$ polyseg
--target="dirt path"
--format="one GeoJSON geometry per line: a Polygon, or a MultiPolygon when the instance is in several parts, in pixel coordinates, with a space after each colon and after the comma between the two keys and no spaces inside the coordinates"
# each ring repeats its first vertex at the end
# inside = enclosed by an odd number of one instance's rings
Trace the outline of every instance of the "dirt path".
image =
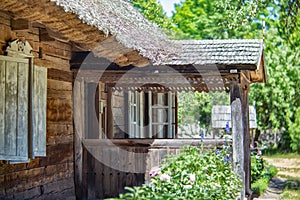
{"type": "Polygon", "coordinates": [[[278,170],[278,172],[276,176],[272,178],[266,191],[266,192],[257,198],[254,199],[258,200],[278,200],[281,198],[281,194],[283,191],[285,184],[285,183],[288,179],[289,178],[300,178],[300,159],[298,158],[264,158],[268,163],[275,166],[278,170]]]}

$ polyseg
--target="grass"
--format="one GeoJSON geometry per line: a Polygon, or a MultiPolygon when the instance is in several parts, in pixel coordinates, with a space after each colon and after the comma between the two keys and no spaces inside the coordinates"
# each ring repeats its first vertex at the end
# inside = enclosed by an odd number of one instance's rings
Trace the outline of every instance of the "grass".
{"type": "Polygon", "coordinates": [[[284,190],[282,194],[281,193],[281,198],[279,199],[284,200],[293,200],[300,199],[300,190],[284,190]]]}
{"type": "Polygon", "coordinates": [[[285,183],[284,190],[282,194],[281,195],[281,200],[291,200],[300,199],[300,179],[291,178],[293,179],[288,179],[285,183]]]}
{"type": "Polygon", "coordinates": [[[274,154],[269,154],[267,153],[263,156],[270,158],[282,158],[291,159],[295,158],[296,159],[300,159],[300,154],[294,153],[289,153],[283,154],[279,152],[274,154]]]}
{"type": "Polygon", "coordinates": [[[273,162],[276,167],[277,167],[278,171],[278,172],[277,176],[286,179],[283,191],[279,198],[282,200],[300,200],[300,180],[299,176],[300,172],[299,162],[300,158],[300,154],[287,152],[283,152],[277,149],[271,149],[271,151],[266,150],[264,153],[264,157],[270,159],[274,159],[273,162]],[[281,162],[281,158],[283,162],[284,159],[291,159],[290,161],[286,161],[284,162],[288,162],[286,166],[282,165],[283,164],[277,166],[276,162],[281,162]]]}
{"type": "Polygon", "coordinates": [[[267,189],[270,179],[277,174],[277,168],[271,165],[266,165],[266,166],[261,177],[256,181],[253,183],[252,184],[252,189],[255,194],[261,195],[267,189]]]}
{"type": "Polygon", "coordinates": [[[263,155],[269,158],[296,158],[300,159],[300,154],[295,153],[283,150],[276,148],[267,148],[269,149],[265,149],[262,151],[263,155]]]}

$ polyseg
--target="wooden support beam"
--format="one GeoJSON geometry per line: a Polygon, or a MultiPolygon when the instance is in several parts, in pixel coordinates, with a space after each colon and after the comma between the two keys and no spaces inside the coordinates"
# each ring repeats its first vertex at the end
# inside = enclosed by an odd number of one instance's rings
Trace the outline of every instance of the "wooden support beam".
{"type": "Polygon", "coordinates": [[[250,83],[249,78],[250,80],[250,75],[248,71],[243,71],[241,77],[241,84],[242,104],[242,116],[244,132],[244,161],[245,181],[245,190],[248,199],[252,199],[251,182],[251,163],[250,146],[251,140],[250,136],[249,119],[249,95],[250,83]]]}
{"type": "Polygon", "coordinates": [[[83,123],[84,119],[84,84],[83,80],[82,82],[76,81],[78,82],[73,82],[73,88],[74,94],[73,99],[74,119],[73,128],[75,132],[74,137],[74,172],[75,190],[75,194],[77,199],[83,199],[83,189],[82,185],[83,181],[83,170],[82,172],[83,167],[82,165],[83,157],[82,138],[84,131],[83,123]]]}
{"type": "Polygon", "coordinates": [[[244,130],[242,116],[243,118],[242,109],[242,100],[241,102],[242,97],[240,96],[242,96],[240,88],[238,84],[233,84],[230,89],[231,112],[232,132],[232,136],[233,142],[232,147],[233,145],[233,167],[236,173],[238,173],[241,179],[242,183],[242,188],[240,194],[240,199],[243,200],[245,196],[245,181],[244,160],[244,130]]]}
{"type": "Polygon", "coordinates": [[[243,185],[243,193],[248,199],[252,199],[251,182],[251,168],[250,145],[250,140],[249,117],[249,97],[248,99],[249,91],[249,73],[245,72],[242,72],[240,78],[240,84],[233,84],[230,89],[231,111],[233,139],[233,152],[234,162],[235,168],[242,177],[243,185]],[[236,166],[239,165],[240,167],[236,166]]]}
{"type": "Polygon", "coordinates": [[[24,19],[11,19],[11,29],[14,30],[26,30],[30,29],[30,25],[28,20],[24,19]]]}
{"type": "Polygon", "coordinates": [[[108,89],[108,93],[107,110],[107,138],[109,139],[113,139],[114,135],[113,131],[114,127],[113,117],[112,108],[112,88],[110,88],[108,89]]]}

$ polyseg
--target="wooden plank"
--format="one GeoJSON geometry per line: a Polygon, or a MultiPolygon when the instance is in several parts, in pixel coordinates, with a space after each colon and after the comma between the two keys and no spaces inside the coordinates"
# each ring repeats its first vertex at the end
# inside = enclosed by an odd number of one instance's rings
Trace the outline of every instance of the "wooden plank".
{"type": "Polygon", "coordinates": [[[72,101],[71,99],[57,98],[58,99],[52,98],[48,98],[47,101],[47,120],[51,122],[57,122],[55,121],[64,122],[72,122],[73,118],[72,117],[72,101]]]}
{"type": "MultiPolygon", "coordinates": [[[[95,182],[97,183],[96,186],[95,191],[95,195],[97,199],[104,199],[103,193],[103,189],[105,182],[103,180],[103,171],[104,165],[101,161],[100,159],[96,159],[95,162],[95,182]]],[[[102,151],[98,151],[97,150],[95,158],[100,158],[102,153],[103,153],[102,151]]]]}
{"type": "Polygon", "coordinates": [[[172,104],[173,100],[172,96],[172,92],[168,92],[168,115],[167,113],[168,117],[168,129],[167,138],[173,138],[172,127],[172,104]]]}
{"type": "Polygon", "coordinates": [[[243,118],[242,111],[241,92],[239,87],[237,84],[233,84],[235,85],[232,85],[230,90],[231,108],[231,120],[232,126],[233,158],[233,166],[234,170],[238,173],[241,179],[242,183],[242,188],[240,192],[240,199],[244,199],[245,195],[245,181],[244,160],[244,130],[242,116],[243,118]]]}
{"type": "Polygon", "coordinates": [[[146,137],[147,138],[152,138],[153,134],[152,133],[152,93],[150,90],[148,93],[148,133],[146,137]]]}
{"type": "Polygon", "coordinates": [[[33,145],[34,143],[33,152],[34,156],[46,156],[46,116],[47,92],[47,68],[36,66],[34,66],[33,89],[33,103],[34,117],[33,138],[34,140],[33,145]]]}
{"type": "Polygon", "coordinates": [[[11,22],[11,26],[12,30],[28,30],[29,28],[29,21],[25,19],[12,19],[11,22]]]}
{"type": "Polygon", "coordinates": [[[251,164],[250,139],[250,127],[249,120],[250,116],[249,101],[249,92],[250,84],[248,80],[249,74],[245,72],[242,74],[244,74],[241,78],[241,82],[243,83],[242,92],[242,116],[244,132],[244,145],[243,143],[244,149],[244,161],[245,181],[245,190],[248,199],[252,199],[251,182],[251,164]]]}
{"type": "MultiPolygon", "coordinates": [[[[112,102],[109,100],[107,103],[107,138],[112,139],[113,139],[114,135],[113,130],[114,123],[112,109],[112,102]]],[[[108,88],[108,99],[112,99],[112,89],[110,88],[108,88]]]]}
{"type": "Polygon", "coordinates": [[[17,81],[18,67],[16,62],[7,62],[6,71],[6,90],[5,113],[5,146],[5,154],[8,156],[15,156],[16,154],[16,136],[17,128],[16,130],[17,120],[17,81]]]}
{"type": "Polygon", "coordinates": [[[68,71],[64,71],[52,68],[49,68],[48,71],[48,79],[51,79],[61,81],[68,82],[72,82],[73,77],[72,72],[68,71]]]}
{"type": "Polygon", "coordinates": [[[87,189],[88,199],[95,199],[96,197],[96,190],[95,173],[95,161],[96,161],[92,153],[94,153],[95,152],[87,151],[87,158],[86,162],[87,164],[87,189]]]}
{"type": "Polygon", "coordinates": [[[23,63],[19,63],[18,68],[18,96],[17,103],[18,101],[17,110],[17,141],[16,139],[17,145],[17,156],[24,157],[25,159],[28,158],[28,107],[29,89],[28,91],[29,83],[29,71],[28,64],[23,63]]]}
{"type": "Polygon", "coordinates": [[[0,60],[0,98],[0,155],[4,155],[5,151],[5,113],[5,96],[6,92],[5,88],[6,72],[5,74],[6,69],[5,68],[6,62],[2,60],[0,60]]]}
{"type": "Polygon", "coordinates": [[[111,197],[115,197],[118,196],[118,175],[119,169],[118,171],[119,165],[119,148],[115,146],[115,147],[110,148],[110,153],[109,151],[110,157],[110,167],[111,173],[110,171],[111,187],[111,197]]]}
{"type": "Polygon", "coordinates": [[[111,180],[110,175],[111,171],[109,166],[107,166],[107,163],[110,163],[110,158],[109,151],[110,147],[103,147],[102,149],[103,153],[104,167],[103,173],[104,175],[103,182],[104,180],[105,185],[103,185],[103,188],[104,198],[106,198],[110,197],[111,191],[111,180]]]}

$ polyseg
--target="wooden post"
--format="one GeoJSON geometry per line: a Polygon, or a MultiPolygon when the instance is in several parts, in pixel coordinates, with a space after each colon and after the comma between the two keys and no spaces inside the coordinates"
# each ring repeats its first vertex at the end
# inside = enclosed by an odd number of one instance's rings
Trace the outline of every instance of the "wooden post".
{"type": "MultiPolygon", "coordinates": [[[[74,136],[74,156],[75,164],[74,168],[75,190],[75,194],[77,199],[85,199],[83,198],[83,194],[82,181],[83,183],[82,175],[82,171],[83,165],[82,167],[83,153],[82,142],[82,138],[84,134],[84,123],[83,125],[84,119],[84,82],[82,81],[77,81],[77,82],[73,82],[73,104],[74,116],[74,122],[73,124],[75,133],[74,136]]],[[[76,79],[74,78],[73,77],[73,81],[76,79]]]]}
{"type": "Polygon", "coordinates": [[[114,128],[113,117],[112,108],[113,110],[112,105],[113,107],[112,102],[112,88],[110,87],[108,88],[108,92],[107,109],[107,138],[109,139],[113,139],[114,135],[114,130],[113,130],[114,128]]]}
{"type": "Polygon", "coordinates": [[[241,75],[242,103],[242,116],[244,132],[244,161],[245,181],[245,191],[248,199],[252,199],[251,182],[251,163],[250,146],[250,142],[251,138],[250,138],[249,117],[249,97],[248,99],[250,85],[249,87],[250,82],[249,80],[246,72],[243,72],[242,77],[241,75]]]}
{"type": "Polygon", "coordinates": [[[235,171],[236,172],[240,175],[242,183],[242,188],[240,194],[240,199],[243,200],[245,196],[245,182],[244,161],[244,132],[243,121],[241,96],[241,92],[240,88],[238,84],[235,84],[231,86],[230,91],[231,113],[232,130],[233,148],[233,167],[235,171]]]}

